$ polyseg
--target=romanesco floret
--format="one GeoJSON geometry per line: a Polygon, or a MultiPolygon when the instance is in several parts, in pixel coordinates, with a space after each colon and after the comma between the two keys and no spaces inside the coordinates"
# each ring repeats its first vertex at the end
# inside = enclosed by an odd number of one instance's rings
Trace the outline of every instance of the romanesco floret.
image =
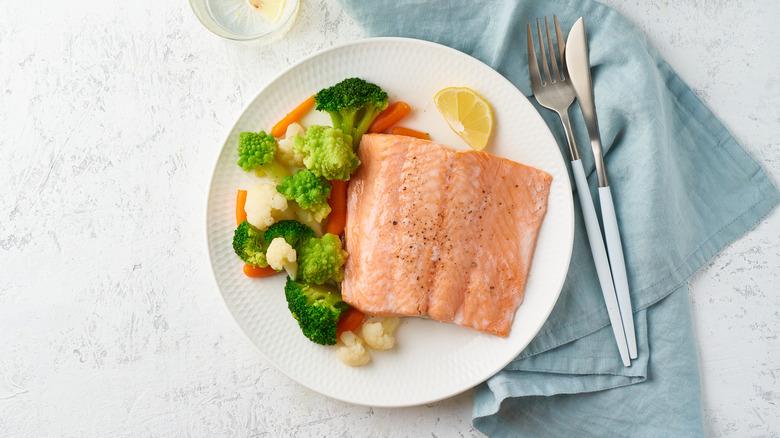
{"type": "Polygon", "coordinates": [[[289,200],[293,200],[298,203],[301,207],[309,210],[314,213],[315,220],[321,221],[330,214],[331,208],[328,203],[328,199],[332,189],[330,182],[324,178],[316,176],[313,172],[308,169],[302,169],[296,172],[294,176],[284,178],[283,182],[277,186],[277,190],[281,193],[289,200]]]}
{"type": "Polygon", "coordinates": [[[294,151],[294,138],[297,136],[305,136],[305,129],[299,123],[292,123],[287,128],[285,136],[278,140],[276,158],[281,164],[291,168],[300,168],[304,167],[303,158],[304,160],[304,155],[294,151]]]}
{"type": "Polygon", "coordinates": [[[348,253],[342,249],[341,240],[334,234],[327,233],[320,238],[312,238],[298,248],[298,261],[299,267],[297,280],[309,283],[318,284],[322,284],[330,280],[338,282],[342,281],[344,276],[343,267],[348,255],[348,253]]]}
{"type": "Polygon", "coordinates": [[[371,358],[370,354],[363,344],[362,340],[350,331],[344,331],[340,337],[341,343],[336,352],[337,356],[341,362],[349,366],[361,366],[370,362],[371,358]]]}
{"type": "Polygon", "coordinates": [[[293,316],[298,322],[303,334],[313,342],[324,345],[334,345],[337,341],[337,324],[343,311],[349,308],[342,298],[339,289],[332,285],[313,285],[294,281],[288,276],[285,287],[285,295],[289,309],[293,316]]]}
{"type": "Polygon", "coordinates": [[[247,195],[245,205],[245,211],[247,215],[247,220],[251,225],[263,231],[276,222],[281,220],[290,219],[294,219],[294,215],[293,210],[289,208],[287,199],[276,190],[276,186],[271,183],[260,183],[247,189],[247,195]]]}
{"type": "Polygon", "coordinates": [[[233,247],[235,252],[241,260],[248,264],[260,267],[264,267],[268,266],[265,253],[263,250],[264,242],[263,233],[245,220],[237,228],[234,233],[233,242],[233,247]]]}
{"type": "Polygon", "coordinates": [[[295,220],[283,220],[274,224],[267,229],[264,234],[264,238],[266,242],[272,242],[276,237],[281,237],[294,248],[298,248],[304,243],[310,239],[316,237],[314,231],[310,227],[295,220]]]}
{"type": "Polygon", "coordinates": [[[294,138],[294,151],[304,155],[303,161],[306,168],[310,170],[316,175],[329,180],[348,180],[351,174],[356,170],[361,162],[353,150],[351,137],[342,133],[340,129],[319,125],[313,125],[308,128],[304,137],[299,136],[294,138]]]}
{"type": "Polygon", "coordinates": [[[295,249],[282,237],[277,237],[270,242],[266,252],[267,264],[277,271],[285,270],[291,278],[296,278],[297,274],[298,265],[296,261],[297,255],[295,249]]]}
{"type": "Polygon", "coordinates": [[[248,132],[242,132],[239,136],[239,141],[238,152],[239,158],[238,165],[247,172],[254,171],[257,176],[267,176],[277,184],[281,182],[284,177],[291,175],[290,171],[278,161],[275,157],[278,148],[277,143],[273,136],[262,131],[258,133],[248,132]]]}
{"type": "Polygon", "coordinates": [[[272,161],[277,149],[277,143],[273,136],[262,131],[258,133],[250,132],[243,132],[239,134],[239,140],[238,151],[239,159],[237,164],[244,170],[248,172],[268,162],[272,161]]]}

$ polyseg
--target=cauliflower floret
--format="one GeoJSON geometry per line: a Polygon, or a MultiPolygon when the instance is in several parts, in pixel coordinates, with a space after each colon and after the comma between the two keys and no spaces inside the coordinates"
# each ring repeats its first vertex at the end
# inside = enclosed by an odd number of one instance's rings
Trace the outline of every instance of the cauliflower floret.
{"type": "Polygon", "coordinates": [[[264,230],[277,221],[295,218],[293,210],[289,209],[287,199],[280,193],[276,189],[276,185],[269,183],[260,183],[248,189],[245,205],[245,210],[247,214],[247,221],[252,225],[260,230],[264,230]]]}
{"type": "Polygon", "coordinates": [[[360,366],[369,363],[371,359],[370,353],[365,348],[362,340],[350,331],[344,331],[340,337],[340,343],[337,349],[336,354],[340,361],[349,366],[360,366]]]}
{"type": "Polygon", "coordinates": [[[375,317],[371,317],[364,322],[362,326],[362,335],[363,339],[368,346],[377,350],[386,350],[390,349],[394,346],[395,342],[394,332],[400,324],[399,318],[395,317],[387,318],[375,317]]]}
{"type": "Polygon", "coordinates": [[[292,279],[296,278],[298,266],[297,260],[297,254],[294,248],[286,241],[284,237],[276,237],[271,242],[266,251],[266,260],[269,266],[278,271],[284,269],[292,279]]]}
{"type": "Polygon", "coordinates": [[[305,136],[305,129],[299,123],[293,123],[288,126],[284,137],[278,140],[276,158],[279,162],[289,167],[304,167],[304,154],[296,153],[293,149],[294,143],[293,139],[297,136],[305,136]]]}

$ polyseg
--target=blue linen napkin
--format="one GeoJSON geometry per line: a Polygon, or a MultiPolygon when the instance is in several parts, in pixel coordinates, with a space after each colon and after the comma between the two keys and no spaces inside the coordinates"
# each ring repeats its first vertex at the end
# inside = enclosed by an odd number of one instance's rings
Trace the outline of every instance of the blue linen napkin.
{"type": "MultiPolygon", "coordinates": [[[[759,223],[780,201],[780,194],[757,164],[648,43],[644,35],[612,9],[591,0],[527,0],[447,1],[397,0],[390,2],[339,0],[368,36],[401,36],[427,40],[453,47],[485,62],[514,83],[527,96],[532,96],[527,67],[525,23],[540,17],[557,15],[565,33],[581,15],[585,17],[598,115],[608,171],[622,236],[634,309],[639,355],[630,368],[623,367],[611,332],[578,205],[573,256],[561,296],[546,324],[527,348],[502,371],[477,388],[473,412],[474,427],[491,436],[698,436],[704,435],[698,365],[686,280],[724,247],[759,223]]],[[[578,105],[570,113],[594,200],[598,200],[593,162],[578,105]]],[[[568,161],[566,141],[556,115],[530,99],[550,127],[568,161]]]]}

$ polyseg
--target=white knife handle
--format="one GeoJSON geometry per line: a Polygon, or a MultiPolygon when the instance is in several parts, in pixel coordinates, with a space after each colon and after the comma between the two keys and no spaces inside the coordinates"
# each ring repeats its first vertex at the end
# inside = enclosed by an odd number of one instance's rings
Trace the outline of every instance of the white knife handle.
{"type": "Polygon", "coordinates": [[[620,311],[618,304],[609,263],[593,201],[585,175],[581,160],[573,160],[571,163],[589,242],[602,292],[607,308],[610,321],[622,360],[625,366],[630,366],[629,352],[620,311]]]}
{"type": "Polygon", "coordinates": [[[621,315],[628,344],[629,354],[632,359],[637,359],[637,349],[632,307],[621,239],[616,216],[611,190],[609,186],[598,188],[603,223],[609,258],[621,315]]]}

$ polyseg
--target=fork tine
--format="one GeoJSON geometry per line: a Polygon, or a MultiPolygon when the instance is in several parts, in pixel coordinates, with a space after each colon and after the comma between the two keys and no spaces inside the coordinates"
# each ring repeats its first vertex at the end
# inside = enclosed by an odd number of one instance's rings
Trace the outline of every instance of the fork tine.
{"type": "Polygon", "coordinates": [[[557,16],[558,15],[554,15],[554,22],[556,35],[558,43],[558,47],[560,56],[561,64],[561,69],[562,77],[568,80],[568,71],[567,64],[565,60],[565,49],[566,45],[557,16]]]}
{"type": "Polygon", "coordinates": [[[528,61],[529,71],[532,87],[532,89],[536,89],[537,87],[541,86],[541,76],[536,55],[534,48],[533,38],[530,21],[527,24],[527,43],[528,61]]]}
{"type": "Polygon", "coordinates": [[[546,16],[544,20],[545,24],[546,36],[550,55],[552,70],[553,77],[553,81],[557,81],[561,80],[561,75],[560,75],[557,63],[555,51],[551,37],[548,21],[546,16]]]}
{"type": "Polygon", "coordinates": [[[539,40],[540,53],[544,74],[545,83],[548,84],[552,82],[549,69],[548,64],[547,58],[544,46],[544,40],[542,36],[540,22],[537,18],[537,32],[539,40]]]}

